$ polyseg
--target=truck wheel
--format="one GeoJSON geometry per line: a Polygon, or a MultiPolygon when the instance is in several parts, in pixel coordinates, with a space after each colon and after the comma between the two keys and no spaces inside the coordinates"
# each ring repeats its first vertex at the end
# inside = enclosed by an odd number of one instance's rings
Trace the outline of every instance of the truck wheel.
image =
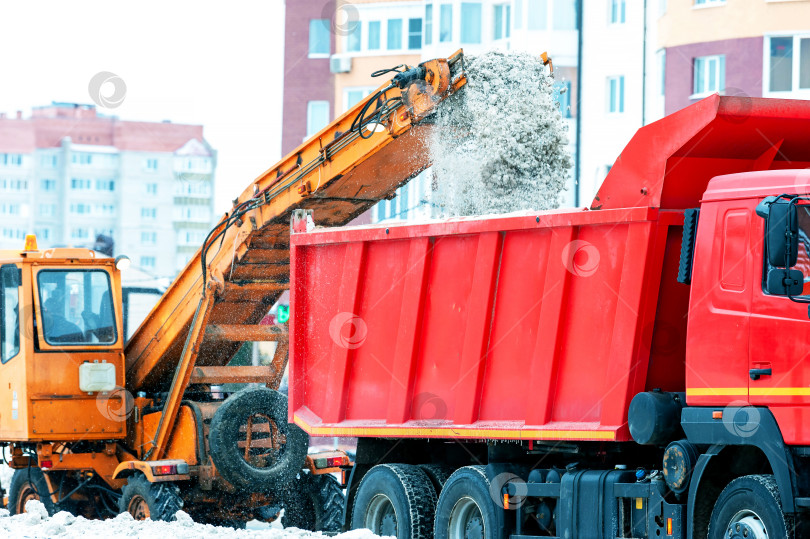
{"type": "Polygon", "coordinates": [[[713,539],[787,539],[793,536],[788,520],[782,511],[780,496],[777,485],[772,475],[748,475],[733,480],[723,490],[715,503],[710,520],[708,538],[713,539]]]}
{"type": "Polygon", "coordinates": [[[398,539],[425,539],[434,536],[431,531],[436,504],[436,498],[434,488],[424,471],[417,466],[402,464],[382,464],[373,467],[363,478],[358,487],[352,513],[352,529],[368,528],[377,535],[394,536],[398,539]]]}
{"type": "Polygon", "coordinates": [[[468,466],[459,469],[449,478],[441,492],[437,505],[434,531],[436,539],[464,539],[472,537],[484,539],[498,539],[506,537],[504,511],[495,503],[490,494],[490,482],[485,473],[485,466],[468,466]]]}
{"type": "Polygon", "coordinates": [[[42,502],[46,509],[49,515],[55,514],[57,510],[49,494],[48,486],[43,473],[39,467],[30,467],[22,469],[16,469],[13,474],[8,490],[8,509],[12,515],[25,513],[25,504],[30,500],[38,500],[42,502]]]}
{"type": "Polygon", "coordinates": [[[281,522],[285,528],[292,527],[310,531],[319,531],[331,533],[339,533],[343,527],[343,516],[345,504],[345,497],[342,489],[335,477],[329,474],[316,475],[306,474],[302,472],[300,478],[290,485],[283,498],[285,510],[281,522]]]}
{"type": "Polygon", "coordinates": [[[303,467],[308,447],[308,435],[297,426],[287,422],[287,398],[276,391],[261,387],[253,387],[241,391],[228,398],[213,415],[209,431],[209,444],[211,457],[220,475],[238,489],[254,492],[271,492],[280,490],[294,479],[303,467]]]}
{"type": "Polygon", "coordinates": [[[455,470],[453,467],[443,464],[420,464],[419,466],[427,475],[434,487],[437,499],[446,482],[455,470]]]}
{"type": "Polygon", "coordinates": [[[129,512],[135,520],[173,521],[177,512],[183,507],[183,502],[179,495],[179,489],[175,484],[167,482],[150,483],[141,473],[128,478],[127,483],[122,490],[122,495],[119,501],[119,512],[129,512]]]}

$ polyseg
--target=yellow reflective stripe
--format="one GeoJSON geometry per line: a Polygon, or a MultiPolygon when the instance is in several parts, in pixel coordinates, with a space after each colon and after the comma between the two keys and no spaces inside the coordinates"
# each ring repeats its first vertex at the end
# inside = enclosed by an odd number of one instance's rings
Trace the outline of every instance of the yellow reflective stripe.
{"type": "Polygon", "coordinates": [[[776,387],[772,388],[750,388],[750,395],[761,396],[810,396],[810,387],[776,387]]]}
{"type": "Polygon", "coordinates": [[[293,421],[311,435],[356,437],[361,436],[413,436],[437,438],[443,437],[486,439],[490,438],[501,439],[563,440],[616,440],[616,435],[615,431],[599,430],[535,430],[458,428],[378,427],[320,427],[309,425],[296,414],[293,421]]]}
{"type": "Polygon", "coordinates": [[[738,388],[687,388],[686,392],[687,396],[733,396],[748,395],[748,387],[738,388]]]}
{"type": "Polygon", "coordinates": [[[756,396],[810,396],[810,387],[774,387],[770,388],[762,387],[756,388],[727,388],[690,388],[686,390],[687,396],[743,396],[747,395],[756,396]]]}

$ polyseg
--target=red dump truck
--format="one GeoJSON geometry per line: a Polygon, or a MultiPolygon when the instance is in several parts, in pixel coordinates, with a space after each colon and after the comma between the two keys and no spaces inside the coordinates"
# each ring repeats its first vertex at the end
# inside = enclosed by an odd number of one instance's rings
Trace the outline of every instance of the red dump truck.
{"type": "Polygon", "coordinates": [[[294,218],[291,246],[292,300],[289,417],[311,435],[359,437],[348,493],[345,525],[405,539],[565,537],[570,538],[762,538],[809,537],[803,521],[810,507],[810,296],[804,282],[810,279],[810,107],[810,102],[714,96],[639,130],[613,166],[590,207],[424,223],[308,230],[294,218]]]}

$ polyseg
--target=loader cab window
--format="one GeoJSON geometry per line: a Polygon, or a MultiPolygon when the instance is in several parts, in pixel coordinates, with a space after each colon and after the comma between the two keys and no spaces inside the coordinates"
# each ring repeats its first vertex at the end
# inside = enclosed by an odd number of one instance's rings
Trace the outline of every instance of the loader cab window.
{"type": "Polygon", "coordinates": [[[80,270],[76,271],[50,270],[40,270],[37,275],[42,324],[42,333],[46,342],[50,345],[96,345],[114,344],[117,340],[116,327],[112,300],[109,274],[101,270],[80,270]]]}
{"type": "Polygon", "coordinates": [[[0,268],[0,321],[1,325],[0,330],[0,359],[4,364],[20,352],[19,308],[19,276],[20,270],[15,266],[11,265],[0,268]]]}

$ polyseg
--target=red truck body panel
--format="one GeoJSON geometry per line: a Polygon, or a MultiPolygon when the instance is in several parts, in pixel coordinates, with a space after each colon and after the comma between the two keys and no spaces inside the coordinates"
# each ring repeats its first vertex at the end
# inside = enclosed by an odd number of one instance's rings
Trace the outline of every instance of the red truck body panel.
{"type": "Polygon", "coordinates": [[[683,365],[683,348],[669,337],[685,332],[683,317],[668,319],[666,309],[658,319],[662,333],[653,341],[658,302],[685,303],[689,287],[658,289],[665,258],[677,260],[682,214],[646,208],[596,211],[579,210],[449,221],[439,223],[325,230],[293,236],[293,308],[290,407],[295,422],[313,434],[336,436],[392,436],[525,439],[627,440],[626,411],[632,396],[650,386],[670,390],[683,389],[683,378],[667,377],[673,360],[683,365]]]}
{"type": "MultiPolygon", "coordinates": [[[[610,171],[591,208],[418,224],[323,230],[291,235],[291,281],[290,418],[313,435],[496,439],[629,441],[626,420],[630,399],[644,390],[688,391],[687,381],[707,390],[687,396],[696,404],[732,402],[707,392],[721,382],[698,383],[700,372],[726,372],[713,337],[732,330],[739,319],[701,320],[702,342],[689,341],[695,352],[687,355],[687,321],[694,288],[677,282],[684,209],[698,207],[711,178],[728,173],[810,167],[810,102],[713,96],[638,131],[610,171]]],[[[696,277],[706,294],[721,282],[708,260],[699,267],[704,241],[721,250],[722,239],[702,238],[696,248],[696,277]]],[[[748,374],[748,329],[725,337],[745,342],[738,379],[748,374]]],[[[729,229],[735,238],[748,237],[741,221],[732,219],[729,229]]],[[[727,256],[751,256],[737,245],[727,256]]],[[[744,227],[761,227],[751,216],[744,227]]]]}

